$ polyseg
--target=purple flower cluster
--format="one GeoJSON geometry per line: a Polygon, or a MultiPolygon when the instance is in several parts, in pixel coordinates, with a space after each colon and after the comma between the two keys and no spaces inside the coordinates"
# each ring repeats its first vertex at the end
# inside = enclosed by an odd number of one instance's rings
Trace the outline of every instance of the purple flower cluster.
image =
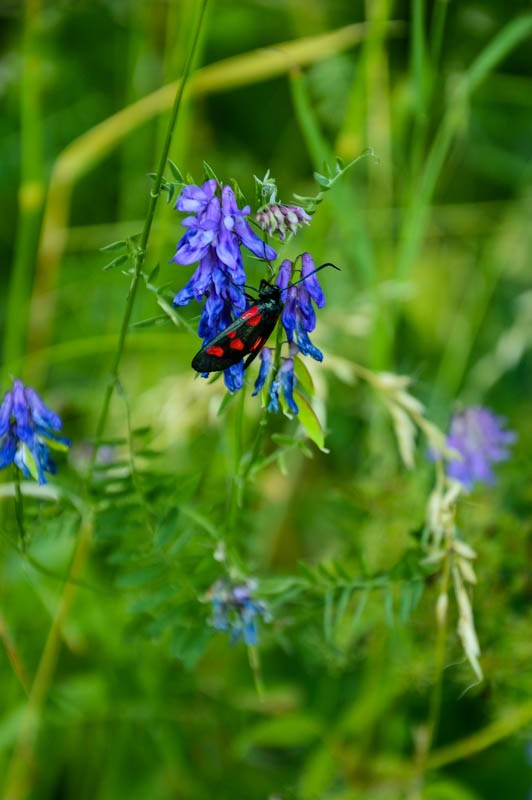
{"type": "MultiPolygon", "coordinates": [[[[178,210],[190,214],[181,222],[187,230],[179,242],[173,261],[183,265],[198,264],[193,276],[174,298],[174,305],[179,306],[205,299],[198,330],[205,346],[244,312],[247,305],[245,290],[246,278],[242,255],[242,246],[261,259],[271,261],[276,258],[276,252],[252,231],[249,222],[250,206],[239,209],[232,187],[221,185],[212,177],[201,186],[188,185],[183,188],[176,204],[178,210]]],[[[295,384],[294,359],[298,354],[307,355],[318,361],[323,359],[322,353],[308,338],[316,325],[315,307],[322,308],[325,304],[325,297],[315,272],[315,263],[308,252],[301,255],[301,266],[294,281],[295,263],[286,259],[280,266],[276,282],[282,293],[283,308],[281,318],[289,348],[287,357],[274,356],[271,349],[264,347],[260,354],[261,366],[255,385],[254,396],[268,383],[268,409],[277,413],[281,400],[284,409],[297,414],[298,408],[293,395],[295,384]]],[[[259,182],[262,206],[254,217],[260,228],[284,241],[288,234],[294,234],[301,225],[308,224],[312,218],[301,207],[277,202],[275,182],[269,178],[259,182]]],[[[244,358],[223,372],[226,385],[232,393],[243,386],[244,358]]]]}
{"type": "Polygon", "coordinates": [[[325,296],[315,273],[316,268],[312,256],[308,253],[303,253],[301,257],[301,282],[296,285],[289,285],[294,271],[294,264],[288,260],[282,261],[277,280],[277,285],[284,290],[284,307],[281,319],[290,343],[295,339],[299,351],[304,355],[308,355],[318,361],[323,361],[323,356],[320,350],[313,345],[308,336],[316,327],[316,316],[312,302],[319,308],[324,308],[326,301],[325,296]]]}
{"type": "Polygon", "coordinates": [[[509,456],[509,446],[515,442],[516,436],[514,432],[505,429],[506,421],[482,406],[474,406],[459,411],[453,415],[447,440],[447,446],[454,449],[462,456],[462,460],[454,459],[447,464],[446,474],[461,483],[466,489],[470,489],[476,482],[493,485],[496,479],[491,465],[508,460],[509,456]]]}
{"type": "Polygon", "coordinates": [[[269,392],[268,410],[278,413],[279,407],[279,400],[282,392],[286,406],[292,413],[297,414],[299,410],[293,396],[296,380],[294,369],[294,358],[299,354],[308,355],[317,361],[323,361],[323,354],[310,340],[309,335],[316,327],[316,316],[314,306],[321,308],[325,305],[326,299],[316,274],[314,261],[309,253],[303,253],[301,257],[301,281],[295,285],[290,284],[294,271],[294,263],[288,260],[282,261],[276,283],[283,291],[284,306],[281,319],[289,344],[289,356],[282,359],[280,365],[275,369],[272,350],[264,348],[261,353],[261,366],[255,383],[253,395],[257,394],[264,386],[268,378],[272,376],[269,392]]]}
{"type": "Polygon", "coordinates": [[[65,451],[70,445],[70,440],[55,434],[62,426],[59,416],[48,408],[34,389],[26,386],[19,380],[14,380],[13,389],[5,394],[0,407],[0,468],[4,468],[13,463],[20,469],[26,478],[33,478],[41,484],[46,483],[44,472],[55,473],[55,465],[50,456],[48,448],[65,451]]]}
{"type": "MultiPolygon", "coordinates": [[[[198,267],[184,288],[179,291],[173,301],[176,306],[186,305],[193,299],[200,301],[206,297],[199,324],[198,333],[206,343],[233,321],[233,319],[245,310],[246,300],[243,289],[246,279],[241,250],[242,245],[260,259],[271,261],[276,258],[275,250],[259,238],[252,230],[246,218],[250,212],[249,205],[239,210],[233,190],[229,185],[221,188],[215,179],[209,179],[202,186],[190,185],[184,187],[175,206],[180,211],[190,213],[181,223],[188,229],[179,242],[173,261],[183,265],[190,265],[199,261],[198,267]]],[[[231,392],[241,388],[243,381],[243,364],[239,363],[224,371],[225,384],[231,392]]]]}
{"type": "Polygon", "coordinates": [[[311,216],[304,211],[301,207],[279,203],[274,203],[264,206],[256,213],[255,219],[261,230],[266,231],[270,236],[277,235],[281,241],[285,241],[288,233],[295,235],[300,226],[309,224],[311,220],[311,216]]]}
{"type": "Polygon", "coordinates": [[[268,620],[267,608],[264,603],[253,598],[252,595],[256,588],[256,581],[249,580],[240,585],[233,585],[225,580],[219,580],[211,587],[206,598],[212,603],[213,609],[211,624],[216,630],[230,632],[232,645],[242,638],[246,645],[256,645],[258,641],[258,634],[256,622],[256,616],[268,620]]]}

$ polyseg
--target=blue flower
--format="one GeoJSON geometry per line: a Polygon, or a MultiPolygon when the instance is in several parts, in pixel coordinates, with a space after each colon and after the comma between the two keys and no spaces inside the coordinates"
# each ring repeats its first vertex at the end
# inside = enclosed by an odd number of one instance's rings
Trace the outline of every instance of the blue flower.
{"type": "Polygon", "coordinates": [[[301,257],[301,274],[302,282],[295,286],[289,286],[293,271],[293,263],[288,260],[282,262],[276,283],[284,290],[284,307],[281,318],[289,343],[295,340],[300,351],[303,355],[308,355],[318,361],[323,361],[323,355],[319,349],[313,345],[309,338],[308,334],[313,331],[316,325],[316,316],[313,303],[319,308],[325,307],[326,299],[316,274],[311,274],[315,269],[314,261],[309,253],[303,253],[301,257]]]}
{"type": "MultiPolygon", "coordinates": [[[[293,356],[297,354],[298,349],[293,343],[290,347],[290,357],[282,359],[282,363],[275,373],[269,388],[269,399],[267,410],[278,414],[280,394],[282,392],[287,407],[297,416],[299,410],[293,396],[296,379],[294,371],[294,360],[293,356]]],[[[263,348],[260,355],[261,363],[260,369],[254,385],[254,390],[252,396],[256,396],[263,387],[272,372],[273,362],[273,351],[269,348],[263,348]]]]}
{"type": "Polygon", "coordinates": [[[47,407],[34,389],[26,386],[19,380],[14,380],[13,389],[5,394],[0,407],[0,468],[4,468],[13,463],[22,471],[24,477],[36,479],[41,484],[46,483],[44,472],[54,473],[56,468],[50,456],[48,448],[65,451],[70,445],[70,440],[59,436],[55,433],[62,428],[61,418],[47,407]]]}
{"type": "Polygon", "coordinates": [[[489,409],[479,406],[462,409],[453,415],[447,440],[447,446],[454,449],[460,453],[462,460],[449,461],[445,474],[461,483],[466,489],[470,489],[475,482],[485,483],[491,485],[495,483],[495,476],[491,465],[508,460],[510,456],[509,447],[516,439],[515,433],[505,429],[506,421],[492,413],[489,409]]]}
{"type": "Polygon", "coordinates": [[[257,586],[256,581],[248,580],[242,585],[233,585],[225,580],[219,580],[211,588],[205,597],[212,603],[213,609],[211,623],[214,629],[230,633],[232,645],[242,638],[246,645],[257,645],[258,637],[256,617],[261,617],[267,621],[268,613],[265,604],[260,601],[253,599],[252,594],[257,586]]]}
{"type": "Polygon", "coordinates": [[[293,414],[297,415],[299,411],[298,407],[293,398],[293,392],[296,381],[294,371],[294,361],[292,357],[284,359],[275,376],[270,388],[270,400],[268,406],[268,410],[278,413],[279,407],[279,396],[282,391],[286,404],[293,414]]]}
{"type": "Polygon", "coordinates": [[[264,347],[261,352],[259,357],[261,363],[258,375],[255,382],[252,396],[256,396],[264,386],[272,368],[273,350],[268,347],[264,347]]]}
{"type": "MultiPolygon", "coordinates": [[[[199,262],[196,270],[186,285],[176,295],[173,302],[176,307],[186,305],[193,299],[199,301],[206,298],[199,322],[198,332],[205,344],[234,320],[247,307],[243,289],[246,279],[241,249],[242,245],[259,258],[271,261],[276,258],[276,252],[253,232],[246,218],[250,212],[249,205],[239,210],[233,190],[229,185],[221,188],[215,179],[210,179],[201,186],[190,185],[183,188],[176,205],[177,210],[192,213],[181,222],[188,229],[179,242],[173,261],[184,266],[199,262]]],[[[224,371],[225,384],[231,392],[241,388],[243,381],[243,364],[239,363],[224,371]]]]}
{"type": "Polygon", "coordinates": [[[288,233],[296,234],[299,227],[303,225],[308,225],[311,220],[311,216],[298,206],[279,203],[270,203],[272,204],[262,206],[256,214],[255,219],[261,230],[265,231],[271,236],[277,234],[280,240],[284,242],[288,233]]]}

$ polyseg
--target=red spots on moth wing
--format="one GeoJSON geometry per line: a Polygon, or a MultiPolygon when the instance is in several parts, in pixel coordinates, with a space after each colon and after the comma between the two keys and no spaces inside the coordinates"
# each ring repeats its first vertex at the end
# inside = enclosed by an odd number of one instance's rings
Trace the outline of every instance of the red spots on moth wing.
{"type": "Polygon", "coordinates": [[[234,338],[230,343],[230,348],[236,350],[243,350],[245,346],[243,341],[237,338],[234,338]]]}
{"type": "Polygon", "coordinates": [[[247,320],[256,315],[258,311],[258,307],[255,305],[244,311],[240,318],[243,320],[247,320]]]}
{"type": "Polygon", "coordinates": [[[207,348],[206,353],[210,355],[212,355],[216,357],[222,357],[224,354],[224,350],[223,348],[219,346],[214,345],[212,346],[207,348]]]}
{"type": "Polygon", "coordinates": [[[250,318],[246,321],[247,325],[252,327],[256,326],[261,322],[263,314],[259,313],[254,316],[250,318]]]}
{"type": "Polygon", "coordinates": [[[257,350],[264,342],[265,341],[263,337],[259,337],[252,345],[250,348],[250,351],[253,352],[257,350]]]}
{"type": "Polygon", "coordinates": [[[227,334],[228,338],[232,339],[236,337],[237,334],[236,331],[232,330],[234,331],[228,331],[227,334]]]}

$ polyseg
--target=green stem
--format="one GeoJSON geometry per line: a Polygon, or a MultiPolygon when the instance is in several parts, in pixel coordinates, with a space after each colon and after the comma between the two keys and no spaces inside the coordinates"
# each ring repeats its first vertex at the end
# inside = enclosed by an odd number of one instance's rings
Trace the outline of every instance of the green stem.
{"type": "Polygon", "coordinates": [[[253,645],[248,645],[247,649],[249,662],[253,676],[256,690],[260,699],[264,699],[265,690],[263,681],[258,648],[253,645]]]}
{"type": "Polygon", "coordinates": [[[241,387],[238,405],[234,410],[234,420],[232,456],[233,465],[226,528],[226,534],[228,541],[233,543],[239,509],[242,504],[243,487],[242,458],[243,427],[245,403],[245,387],[241,387]]]}
{"type": "Polygon", "coordinates": [[[513,709],[500,719],[495,721],[481,730],[462,740],[437,750],[428,760],[428,768],[433,769],[438,769],[449,764],[472,756],[515,734],[524,728],[528,727],[532,721],[532,702],[529,702],[513,709]]]}
{"type": "Polygon", "coordinates": [[[21,179],[18,199],[19,209],[14,259],[7,295],[5,329],[2,363],[4,367],[18,360],[24,352],[31,286],[45,193],[44,171],[42,149],[42,131],[40,101],[41,70],[38,40],[42,0],[26,0],[25,7],[22,46],[22,64],[20,102],[21,179]]]}
{"type": "Polygon", "coordinates": [[[439,70],[446,19],[449,0],[436,0],[434,5],[431,20],[430,41],[430,49],[432,68],[435,74],[439,70]]]}
{"type": "Polygon", "coordinates": [[[123,354],[127,334],[144,262],[155,213],[160,194],[163,176],[167,161],[173,135],[185,88],[189,78],[208,0],[203,0],[196,24],[192,43],[188,53],[181,80],[175,97],[171,112],[168,127],[150,197],[149,205],[137,252],[135,256],[133,274],[127,298],[117,347],[112,364],[101,410],[96,429],[96,445],[93,452],[88,476],[92,475],[97,455],[98,443],[104,432],[108,417],[112,397],[117,383],[119,368],[123,354]]]}
{"type": "Polygon", "coordinates": [[[24,522],[24,515],[23,500],[20,483],[20,474],[17,467],[13,466],[14,475],[15,497],[15,515],[20,536],[22,552],[25,552],[26,548],[26,540],[27,540],[24,522]]]}

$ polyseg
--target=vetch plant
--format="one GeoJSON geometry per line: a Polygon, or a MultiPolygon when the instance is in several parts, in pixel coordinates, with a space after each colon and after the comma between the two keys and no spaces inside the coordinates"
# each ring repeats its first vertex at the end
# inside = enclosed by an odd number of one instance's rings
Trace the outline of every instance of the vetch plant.
{"type": "Polygon", "coordinates": [[[254,597],[258,584],[256,580],[249,579],[243,582],[233,582],[220,578],[205,595],[205,600],[211,603],[213,609],[211,623],[215,630],[229,632],[232,645],[242,639],[246,645],[254,646],[258,645],[258,636],[257,619],[262,618],[265,622],[270,619],[266,604],[254,597]]]}
{"type": "Polygon", "coordinates": [[[467,659],[478,680],[484,679],[480,661],[481,650],[476,630],[472,600],[472,590],[477,581],[473,564],[478,555],[466,541],[456,522],[457,511],[460,497],[472,488],[475,481],[493,485],[495,478],[491,465],[506,460],[510,457],[508,448],[516,439],[515,433],[504,429],[505,421],[486,408],[477,406],[464,409],[453,415],[446,441],[448,452],[442,451],[437,456],[434,450],[429,451],[429,459],[436,460],[437,476],[436,485],[428,500],[424,544],[428,554],[424,560],[428,564],[437,566],[441,575],[436,608],[438,631],[437,662],[437,682],[441,681],[450,592],[452,587],[458,611],[457,632],[467,659]],[[445,469],[441,459],[445,458],[445,469]]]}
{"type": "Polygon", "coordinates": [[[509,448],[516,440],[515,433],[505,429],[506,420],[497,416],[487,408],[480,406],[473,406],[457,411],[452,417],[446,445],[459,454],[460,458],[450,460],[446,467],[446,474],[461,483],[467,491],[476,483],[495,484],[495,477],[492,465],[506,461],[510,458],[509,448]]]}
{"type": "MultiPolygon", "coordinates": [[[[221,187],[216,179],[212,178],[200,186],[184,186],[175,207],[180,211],[191,213],[181,222],[188,229],[178,244],[176,253],[172,260],[182,265],[199,264],[192,278],[176,295],[173,302],[175,306],[187,305],[192,299],[199,301],[205,298],[198,329],[198,333],[205,343],[211,340],[231,323],[236,315],[244,311],[246,303],[243,287],[246,281],[241,249],[242,245],[260,259],[271,261],[276,258],[275,250],[259,238],[251,229],[247,220],[251,207],[238,208],[233,189],[227,185],[221,187]]],[[[233,392],[242,387],[243,377],[243,364],[237,363],[224,370],[224,378],[228,389],[233,392]]]]}
{"type": "Polygon", "coordinates": [[[58,434],[62,427],[62,422],[58,415],[47,407],[39,395],[32,387],[26,386],[19,380],[15,380],[12,389],[5,394],[0,407],[0,470],[13,464],[20,470],[25,478],[31,478],[42,484],[46,483],[45,473],[55,473],[56,466],[50,455],[50,450],[65,452],[70,446],[70,440],[58,434]]]}
{"type": "MultiPolygon", "coordinates": [[[[325,296],[316,273],[327,266],[337,267],[328,263],[317,267],[310,253],[305,252],[293,261],[286,259],[280,264],[275,281],[262,279],[256,299],[247,294],[247,279],[242,254],[242,247],[269,264],[277,256],[275,250],[251,230],[252,219],[250,205],[238,208],[235,191],[229,185],[222,186],[209,166],[205,165],[206,173],[211,176],[202,185],[186,184],[174,164],[172,171],[179,178],[181,189],[176,205],[177,210],[192,213],[182,221],[188,229],[178,244],[173,261],[185,265],[199,263],[191,279],[174,297],[174,306],[186,305],[192,300],[205,300],[199,323],[198,333],[203,339],[203,346],[192,361],[192,367],[206,377],[212,372],[224,371],[225,384],[231,393],[242,388],[245,370],[260,353],[261,364],[253,392],[254,397],[265,388],[267,399],[265,404],[269,412],[278,412],[281,406],[286,414],[299,415],[301,403],[304,407],[301,421],[309,434],[322,448],[323,440],[317,419],[304,396],[297,403],[293,394],[298,381],[296,367],[300,356],[307,355],[320,362],[324,357],[308,336],[316,327],[315,307],[321,309],[325,304],[325,296]],[[281,321],[274,348],[265,346],[280,317],[281,321]],[[285,342],[289,352],[282,353],[285,342]]],[[[296,234],[300,225],[310,223],[311,217],[301,207],[276,203],[276,182],[267,175],[263,182],[256,179],[261,207],[254,217],[261,227],[282,241],[296,234]]]]}

